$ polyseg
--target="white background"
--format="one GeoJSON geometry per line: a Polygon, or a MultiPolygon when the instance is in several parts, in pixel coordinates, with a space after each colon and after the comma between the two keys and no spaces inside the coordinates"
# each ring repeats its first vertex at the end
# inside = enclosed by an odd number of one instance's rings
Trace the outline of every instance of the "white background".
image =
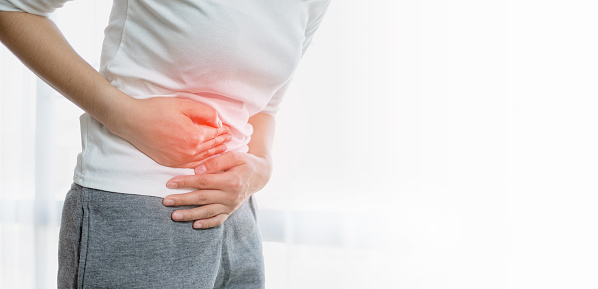
{"type": "MultiPolygon", "coordinates": [[[[300,67],[279,113],[275,149],[275,172],[269,186],[259,194],[269,288],[598,288],[597,207],[598,143],[596,129],[598,58],[597,18],[598,4],[594,1],[553,1],[523,0],[495,1],[455,0],[372,1],[334,0],[300,67]]],[[[59,203],[69,186],[79,145],[77,121],[79,110],[56,94],[41,98],[20,98],[14,92],[31,93],[30,84],[36,82],[18,70],[16,62],[3,50],[0,79],[0,168],[0,230],[0,288],[53,288],[59,203]],[[39,206],[39,198],[53,199],[57,204],[42,215],[54,221],[42,222],[28,215],[30,202],[39,206]],[[54,197],[43,197],[40,192],[49,187],[54,197]],[[23,192],[23,197],[15,197],[14,191],[23,192]],[[34,251],[25,242],[33,240],[34,251]],[[33,188],[31,170],[36,171],[33,188]]],[[[101,38],[110,2],[76,1],[55,14],[58,23],[77,50],[97,68],[101,38]]]]}

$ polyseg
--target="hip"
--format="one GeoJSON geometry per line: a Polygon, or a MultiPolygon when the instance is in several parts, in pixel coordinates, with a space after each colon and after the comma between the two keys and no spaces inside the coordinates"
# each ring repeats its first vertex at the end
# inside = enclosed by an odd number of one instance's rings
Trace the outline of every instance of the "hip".
{"type": "Polygon", "coordinates": [[[255,202],[251,199],[234,212],[225,223],[213,228],[200,230],[192,228],[192,222],[173,222],[169,216],[176,209],[186,208],[191,206],[173,208],[162,206],[162,198],[156,197],[114,193],[74,185],[65,198],[60,235],[59,254],[59,288],[111,287],[142,288],[217,288],[218,283],[247,282],[247,288],[259,288],[263,282],[263,259],[261,251],[261,240],[257,223],[257,216],[255,202]],[[252,272],[251,277],[243,276],[235,276],[226,268],[233,268],[239,272],[252,272]]]}

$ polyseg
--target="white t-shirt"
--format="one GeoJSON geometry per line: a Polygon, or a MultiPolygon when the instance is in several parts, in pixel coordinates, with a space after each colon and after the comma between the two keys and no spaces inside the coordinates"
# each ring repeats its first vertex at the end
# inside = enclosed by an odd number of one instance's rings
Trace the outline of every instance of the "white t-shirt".
{"type": "MultiPolygon", "coordinates": [[[[227,144],[229,150],[245,152],[253,130],[248,121],[249,117],[260,112],[275,114],[290,80],[302,56],[310,42],[331,0],[114,0],[109,23],[106,29],[101,59],[100,73],[117,88],[135,98],[149,98],[159,96],[188,98],[213,107],[223,122],[231,127],[232,141],[227,144]]],[[[100,123],[86,113],[81,116],[82,151],[79,155],[73,182],[86,187],[115,192],[163,197],[173,193],[191,191],[187,189],[174,190],[166,188],[166,181],[175,176],[193,174],[193,170],[172,168],[159,165],[125,140],[113,134],[100,123]]],[[[0,0],[0,11],[22,11],[45,16],[69,0],[0,0]]]]}

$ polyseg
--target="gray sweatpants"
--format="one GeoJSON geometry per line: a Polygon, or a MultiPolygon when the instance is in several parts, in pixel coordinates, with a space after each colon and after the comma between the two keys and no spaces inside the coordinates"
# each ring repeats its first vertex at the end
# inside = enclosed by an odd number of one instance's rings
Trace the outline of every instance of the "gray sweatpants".
{"type": "Polygon", "coordinates": [[[162,199],[157,197],[122,194],[90,189],[74,184],[65,199],[61,224],[59,243],[59,259],[58,288],[241,288],[245,289],[264,288],[264,271],[261,241],[256,219],[256,208],[253,198],[245,203],[220,226],[202,230],[192,229],[192,222],[173,222],[170,217],[173,210],[186,207],[169,208],[162,205],[162,199]]]}

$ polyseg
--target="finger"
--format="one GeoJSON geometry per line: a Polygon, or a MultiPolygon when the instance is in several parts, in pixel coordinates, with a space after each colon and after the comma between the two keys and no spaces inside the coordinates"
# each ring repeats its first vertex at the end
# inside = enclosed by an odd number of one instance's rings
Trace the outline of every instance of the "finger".
{"type": "Polygon", "coordinates": [[[216,136],[216,137],[198,144],[197,148],[196,148],[199,153],[197,154],[199,154],[208,150],[211,149],[215,148],[221,144],[228,142],[232,140],[232,136],[229,134],[221,134],[223,135],[216,136]]]}
{"type": "Polygon", "coordinates": [[[208,189],[215,175],[191,175],[189,176],[178,176],[171,179],[167,182],[166,186],[171,189],[178,188],[187,188],[204,189],[208,189]]]}
{"type": "Polygon", "coordinates": [[[218,203],[222,203],[223,192],[216,190],[197,190],[192,192],[180,194],[174,194],[166,196],[163,200],[163,204],[166,206],[173,206],[196,205],[204,205],[218,203]],[[218,199],[221,202],[217,202],[218,199]]]}
{"type": "Polygon", "coordinates": [[[214,130],[215,129],[211,128],[212,133],[208,133],[205,135],[210,136],[213,138],[220,135],[227,133],[230,131],[230,127],[229,126],[224,124],[220,127],[214,130]]]}
{"type": "Polygon", "coordinates": [[[201,164],[207,159],[211,157],[215,156],[224,152],[228,149],[227,145],[225,143],[218,145],[218,146],[199,153],[193,157],[194,161],[182,164],[177,165],[176,167],[181,168],[196,168],[201,164]]]}
{"type": "Polygon", "coordinates": [[[227,209],[224,205],[216,204],[212,204],[210,205],[206,205],[199,207],[191,209],[179,210],[174,211],[171,215],[172,221],[192,221],[201,219],[210,218],[220,214],[226,213],[227,209]]]}
{"type": "Polygon", "coordinates": [[[220,135],[228,133],[230,131],[230,127],[226,125],[221,126],[223,127],[217,128],[213,128],[208,126],[202,125],[198,125],[195,133],[196,133],[197,138],[199,141],[198,145],[206,141],[208,141],[215,138],[220,135]]]}
{"type": "Polygon", "coordinates": [[[198,165],[195,169],[195,174],[202,174],[206,173],[211,174],[228,170],[234,167],[245,163],[246,161],[244,153],[234,152],[231,151],[218,156],[207,160],[198,165]]]}
{"type": "Polygon", "coordinates": [[[169,180],[167,183],[167,188],[193,188],[201,190],[202,189],[213,189],[217,190],[228,191],[232,188],[242,187],[243,181],[239,175],[230,173],[224,173],[220,174],[212,174],[190,175],[177,176],[169,180]]]}
{"type": "Polygon", "coordinates": [[[220,225],[224,223],[229,216],[228,214],[220,214],[220,215],[213,216],[215,217],[205,219],[197,220],[193,223],[193,227],[196,229],[205,229],[215,227],[220,225]]]}
{"type": "Polygon", "coordinates": [[[211,107],[197,102],[192,100],[190,100],[185,106],[183,112],[195,123],[202,124],[206,124],[216,128],[222,127],[222,123],[218,116],[217,112],[211,107]]]}
{"type": "Polygon", "coordinates": [[[195,163],[196,165],[194,167],[200,166],[198,165],[202,163],[208,158],[225,152],[228,148],[226,143],[224,143],[212,148],[199,153],[193,157],[196,161],[195,163]]]}

